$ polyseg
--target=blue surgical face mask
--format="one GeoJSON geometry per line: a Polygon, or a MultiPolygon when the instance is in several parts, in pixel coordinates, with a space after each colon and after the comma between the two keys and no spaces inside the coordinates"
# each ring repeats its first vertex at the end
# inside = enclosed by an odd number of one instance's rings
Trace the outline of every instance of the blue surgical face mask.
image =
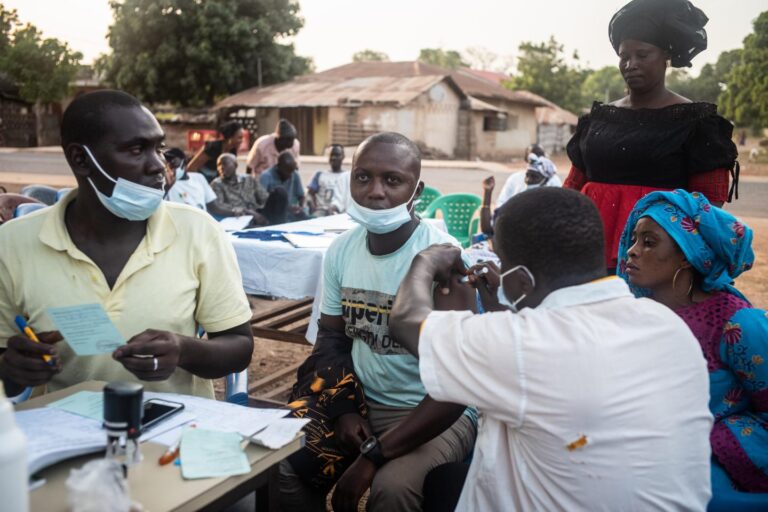
{"type": "Polygon", "coordinates": [[[535,279],[529,269],[523,265],[518,265],[508,270],[500,275],[500,282],[497,291],[497,299],[500,304],[510,309],[513,313],[517,313],[518,309],[517,305],[527,296],[523,293],[520,297],[513,301],[509,301],[504,291],[503,284],[503,278],[507,275],[518,270],[524,271],[530,279],[532,288],[535,288],[535,279]]]}
{"type": "Polygon", "coordinates": [[[185,170],[183,165],[178,167],[175,170],[175,176],[176,180],[180,180],[184,175],[185,170]]]}
{"type": "Polygon", "coordinates": [[[357,203],[354,199],[350,197],[351,203],[347,209],[348,215],[355,221],[363,226],[369,231],[376,234],[383,234],[392,232],[411,220],[411,210],[408,206],[415,196],[418,189],[418,182],[409,200],[404,203],[388,209],[375,210],[363,206],[357,203]]]}
{"type": "Polygon", "coordinates": [[[83,147],[99,171],[108,179],[116,184],[111,196],[106,196],[95,186],[89,176],[88,181],[102,204],[106,209],[116,216],[131,221],[142,221],[150,217],[157,210],[164,197],[163,187],[157,189],[139,184],[122,178],[114,179],[105,172],[88,147],[83,144],[83,147]]]}

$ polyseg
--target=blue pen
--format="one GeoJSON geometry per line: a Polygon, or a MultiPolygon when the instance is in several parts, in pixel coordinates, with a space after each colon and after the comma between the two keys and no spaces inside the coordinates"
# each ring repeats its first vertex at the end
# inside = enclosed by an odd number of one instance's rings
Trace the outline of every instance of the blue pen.
{"type": "MultiPolygon", "coordinates": [[[[27,336],[28,338],[37,343],[41,343],[34,332],[22,316],[16,314],[15,322],[21,332],[27,336]]],[[[42,356],[44,360],[50,365],[54,364],[53,360],[51,356],[47,354],[43,354],[42,356]]]]}

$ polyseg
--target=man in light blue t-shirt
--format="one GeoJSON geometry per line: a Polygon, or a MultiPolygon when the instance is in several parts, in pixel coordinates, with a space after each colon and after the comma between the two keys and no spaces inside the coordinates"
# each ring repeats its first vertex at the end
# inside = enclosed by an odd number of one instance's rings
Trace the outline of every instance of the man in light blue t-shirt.
{"type": "MultiPolygon", "coordinates": [[[[368,138],[359,147],[353,159],[350,188],[351,200],[347,213],[361,225],[340,236],[330,247],[324,261],[324,280],[319,334],[315,348],[300,370],[290,405],[295,416],[313,419],[306,429],[306,447],[281,464],[281,503],[283,510],[325,510],[325,496],[335,482],[333,505],[335,511],[356,511],[361,496],[370,487],[368,510],[421,510],[423,480],[428,471],[443,462],[464,460],[471,451],[475,436],[474,412],[461,405],[437,402],[428,396],[419,376],[418,360],[389,335],[389,313],[399,285],[417,254],[431,245],[443,243],[458,244],[453,237],[421,221],[412,211],[413,203],[425,186],[420,181],[420,152],[405,136],[393,133],[381,133],[368,138]]],[[[447,297],[437,294],[435,308],[452,309],[447,297]]]]}

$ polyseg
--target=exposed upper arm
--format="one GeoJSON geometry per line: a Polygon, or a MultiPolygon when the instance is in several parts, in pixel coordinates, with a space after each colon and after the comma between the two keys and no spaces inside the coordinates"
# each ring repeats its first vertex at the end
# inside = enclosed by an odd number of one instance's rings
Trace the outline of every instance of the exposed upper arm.
{"type": "Polygon", "coordinates": [[[214,332],[210,332],[207,334],[209,339],[213,339],[222,336],[227,336],[232,335],[243,336],[247,338],[252,338],[253,334],[251,328],[250,322],[248,321],[234,327],[222,331],[214,332]]]}
{"type": "Polygon", "coordinates": [[[190,161],[187,166],[188,171],[197,171],[207,162],[209,158],[205,151],[205,146],[203,145],[193,157],[190,161]]]}

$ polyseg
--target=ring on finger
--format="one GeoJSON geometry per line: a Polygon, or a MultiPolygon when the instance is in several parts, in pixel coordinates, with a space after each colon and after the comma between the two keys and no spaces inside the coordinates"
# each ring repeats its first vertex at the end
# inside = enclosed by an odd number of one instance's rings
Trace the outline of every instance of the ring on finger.
{"type": "Polygon", "coordinates": [[[153,370],[155,373],[158,369],[158,361],[157,357],[153,357],[153,370]]]}

